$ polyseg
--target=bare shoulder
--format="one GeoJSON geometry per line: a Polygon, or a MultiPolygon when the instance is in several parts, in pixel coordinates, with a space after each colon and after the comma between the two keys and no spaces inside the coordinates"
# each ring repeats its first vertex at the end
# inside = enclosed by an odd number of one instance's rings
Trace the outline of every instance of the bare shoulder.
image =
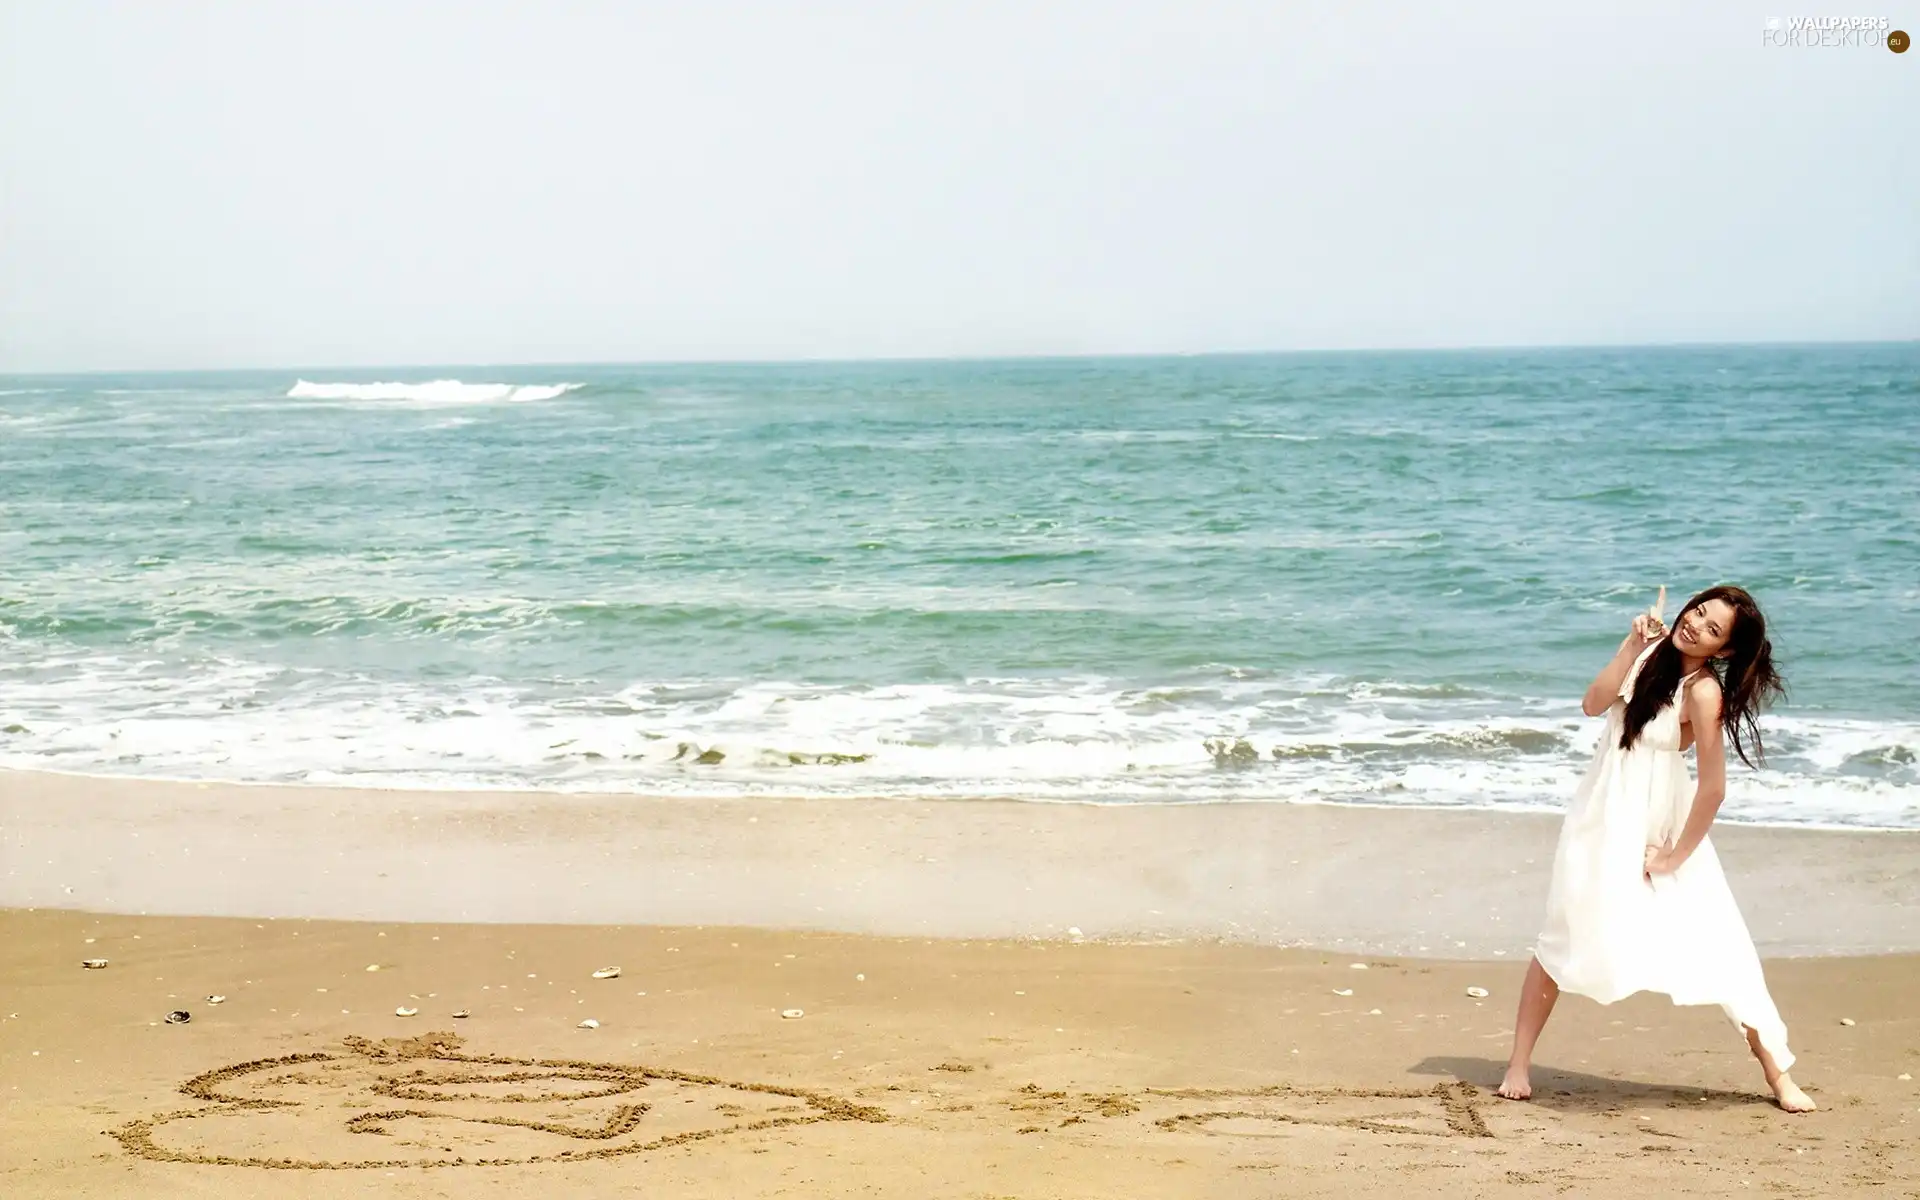
{"type": "Polygon", "coordinates": [[[1723,710],[1723,692],[1719,679],[1710,672],[1704,671],[1689,684],[1686,699],[1687,716],[1696,721],[1719,721],[1723,710]]]}

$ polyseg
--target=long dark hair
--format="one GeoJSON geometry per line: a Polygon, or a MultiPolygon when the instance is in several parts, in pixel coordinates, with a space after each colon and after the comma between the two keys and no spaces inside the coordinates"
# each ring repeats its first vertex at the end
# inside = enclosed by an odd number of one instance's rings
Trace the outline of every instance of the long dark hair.
{"type": "MultiPolygon", "coordinates": [[[[1750,593],[1735,586],[1721,585],[1706,589],[1688,600],[1673,623],[1674,630],[1688,611],[1716,598],[1731,606],[1735,614],[1729,638],[1723,650],[1724,658],[1710,659],[1707,666],[1720,681],[1723,695],[1722,725],[1740,759],[1750,767],[1765,760],[1756,715],[1767,702],[1785,693],[1784,682],[1774,665],[1764,617],[1750,593]]],[[[1630,749],[1645,726],[1674,700],[1681,679],[1683,658],[1670,631],[1656,645],[1641,668],[1623,717],[1620,748],[1630,749]]]]}

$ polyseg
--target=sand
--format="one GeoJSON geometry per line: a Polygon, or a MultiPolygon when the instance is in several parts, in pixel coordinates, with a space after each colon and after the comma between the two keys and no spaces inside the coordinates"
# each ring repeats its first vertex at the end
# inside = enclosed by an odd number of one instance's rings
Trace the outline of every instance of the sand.
{"type": "Polygon", "coordinates": [[[1820,1113],[1795,1118],[1772,1106],[1736,1033],[1719,1014],[1641,995],[1609,1008],[1568,997],[1541,1042],[1533,1103],[1495,1099],[1524,956],[1502,950],[1544,879],[1526,863],[1552,825],[1473,814],[1341,809],[1161,810],[1141,817],[1059,805],[849,805],[428,796],[1,777],[0,1194],[28,1196],[580,1196],[1181,1197],[1419,1195],[1920,1195],[1920,957],[1915,954],[1913,838],[1730,829],[1721,846],[1744,904],[1757,895],[1784,945],[1827,923],[1838,946],[1885,945],[1903,952],[1770,958],[1767,970],[1820,1113]],[[1322,922],[1353,945],[1430,937],[1428,954],[1297,948],[1322,922]],[[994,895],[957,915],[933,913],[942,897],[984,881],[994,895]],[[1280,853],[1299,859],[1313,883],[1259,881],[1280,853]],[[1445,880],[1514,910],[1496,920],[1452,899],[1445,880]],[[336,907],[368,920],[320,920],[300,908],[336,907]],[[1391,891],[1431,880],[1432,899],[1391,891]],[[1177,873],[1191,855],[1214,872],[1177,873]]]}
{"type": "MultiPolygon", "coordinates": [[[[53,907],[136,913],[585,924],[723,925],[938,937],[1064,936],[1071,927],[1100,938],[1208,938],[1385,953],[1484,958],[1525,954],[1539,928],[1558,823],[1557,815],[1267,804],[1126,807],[986,801],[727,799],[207,785],[0,772],[0,907],[53,907]]],[[[1713,836],[1762,955],[1920,953],[1920,834],[1811,831],[1722,826],[1713,836]]]]}

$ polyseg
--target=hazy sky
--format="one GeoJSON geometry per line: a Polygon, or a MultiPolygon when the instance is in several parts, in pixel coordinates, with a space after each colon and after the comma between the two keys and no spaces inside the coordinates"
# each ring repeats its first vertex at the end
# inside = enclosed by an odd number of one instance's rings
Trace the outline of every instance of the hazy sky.
{"type": "MultiPolygon", "coordinates": [[[[1746,3],[1456,5],[873,0],[869,3],[516,3],[0,0],[0,370],[1087,353],[1666,341],[1881,339],[1920,337],[1920,49],[1764,47],[1765,8],[1746,3]]],[[[1854,8],[1920,34],[1920,0],[1877,3],[1854,8]]]]}

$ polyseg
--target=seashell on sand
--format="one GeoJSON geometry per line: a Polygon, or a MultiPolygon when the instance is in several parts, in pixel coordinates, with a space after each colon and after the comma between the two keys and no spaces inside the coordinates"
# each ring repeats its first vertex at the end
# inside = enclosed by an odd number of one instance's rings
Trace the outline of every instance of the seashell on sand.
{"type": "Polygon", "coordinates": [[[611,979],[618,978],[622,972],[620,966],[608,966],[592,972],[592,979],[611,979]]]}
{"type": "Polygon", "coordinates": [[[175,1010],[168,1013],[165,1018],[166,1022],[170,1024],[185,1024],[191,1021],[191,1014],[185,1010],[175,1010]]]}
{"type": "Polygon", "coordinates": [[[470,1011],[465,1009],[455,1011],[450,1015],[455,1019],[465,1019],[470,1017],[470,1011]]]}
{"type": "Polygon", "coordinates": [[[395,1009],[395,1015],[401,1017],[410,1017],[417,1015],[418,1009],[413,1007],[401,1006],[395,1009]]]}
{"type": "Polygon", "coordinates": [[[577,1028],[592,1030],[599,1028],[600,1024],[596,1019],[588,1018],[579,1023],[577,1028]]]}
{"type": "Polygon", "coordinates": [[[105,969],[109,965],[109,960],[104,958],[82,959],[80,964],[84,969],[93,970],[105,969]]]}
{"type": "Polygon", "coordinates": [[[1490,994],[1486,988],[1475,986],[1471,986],[1466,989],[1466,995],[1475,998],[1485,998],[1490,994]]]}
{"type": "Polygon", "coordinates": [[[798,1019],[804,1016],[804,1010],[797,1008],[790,1008],[782,1011],[780,1015],[784,1019],[798,1019]]]}

